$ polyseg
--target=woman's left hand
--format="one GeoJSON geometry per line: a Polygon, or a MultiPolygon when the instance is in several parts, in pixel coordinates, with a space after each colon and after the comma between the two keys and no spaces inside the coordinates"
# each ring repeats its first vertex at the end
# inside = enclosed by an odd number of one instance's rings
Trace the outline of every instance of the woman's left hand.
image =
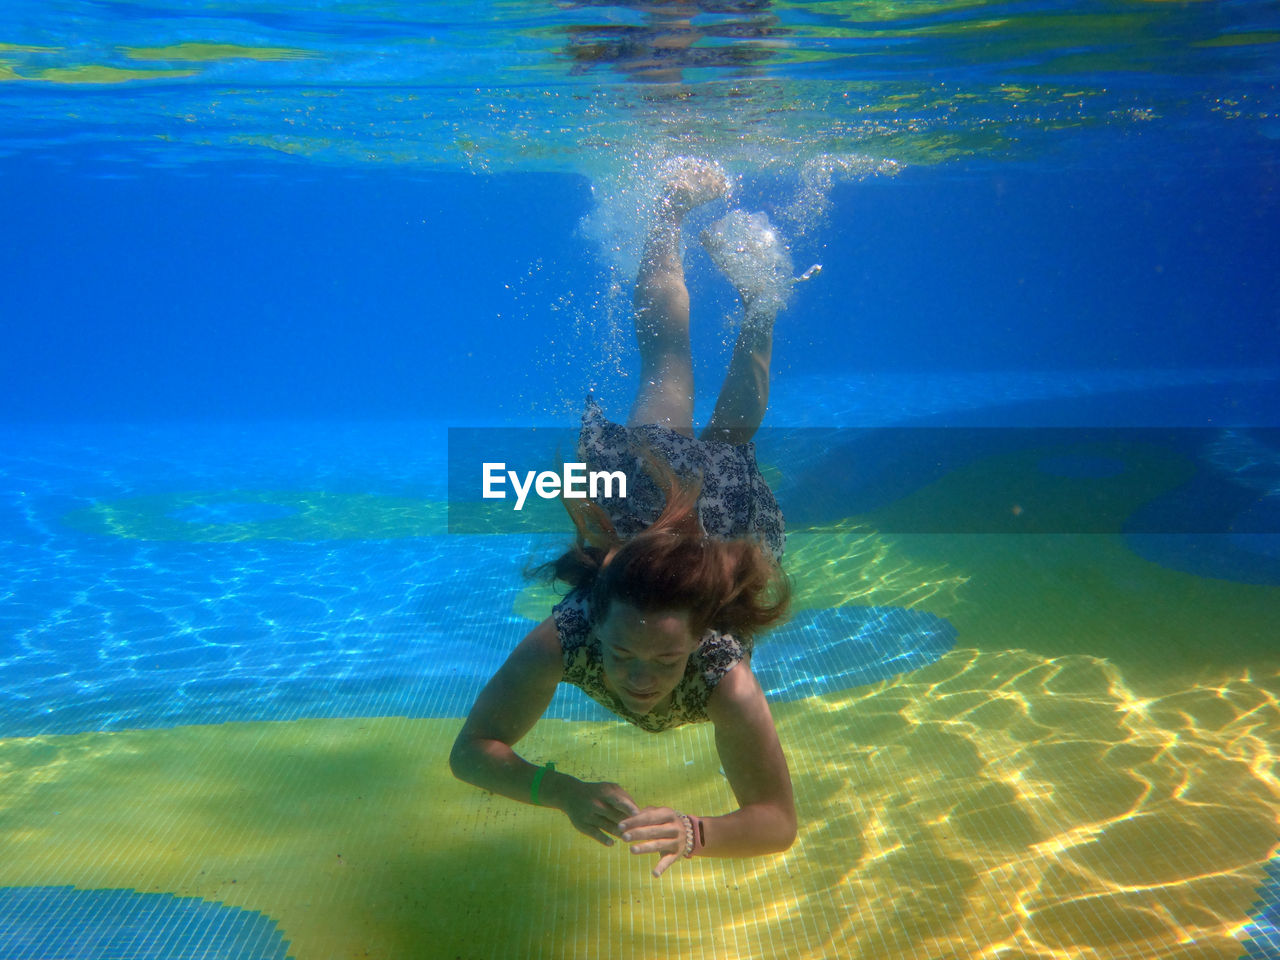
{"type": "Polygon", "coordinates": [[[631,853],[638,855],[652,853],[663,854],[651,874],[657,879],[683,854],[687,840],[684,820],[674,809],[662,807],[648,807],[617,823],[622,839],[630,844],[631,853]]]}

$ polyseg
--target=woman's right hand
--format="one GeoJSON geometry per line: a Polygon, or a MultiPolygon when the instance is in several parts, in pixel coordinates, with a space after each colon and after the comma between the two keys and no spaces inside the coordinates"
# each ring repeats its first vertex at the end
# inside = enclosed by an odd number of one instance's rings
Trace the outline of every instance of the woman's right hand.
{"type": "Polygon", "coordinates": [[[614,842],[611,836],[620,836],[619,822],[639,812],[639,807],[620,784],[605,782],[584,782],[565,775],[555,791],[553,803],[566,814],[576,829],[590,838],[610,847],[614,842]]]}

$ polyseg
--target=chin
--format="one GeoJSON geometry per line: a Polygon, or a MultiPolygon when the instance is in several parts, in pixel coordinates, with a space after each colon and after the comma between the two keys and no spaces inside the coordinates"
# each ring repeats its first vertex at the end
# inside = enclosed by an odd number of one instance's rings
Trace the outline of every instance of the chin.
{"type": "Polygon", "coordinates": [[[663,702],[665,694],[658,694],[652,698],[641,701],[629,696],[624,700],[633,713],[640,715],[646,715],[663,702]]]}

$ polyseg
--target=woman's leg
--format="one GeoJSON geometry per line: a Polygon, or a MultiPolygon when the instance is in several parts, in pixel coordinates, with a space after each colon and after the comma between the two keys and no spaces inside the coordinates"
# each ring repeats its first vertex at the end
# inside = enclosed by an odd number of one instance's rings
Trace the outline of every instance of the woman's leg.
{"type": "Polygon", "coordinates": [[[744,315],[726,376],[711,419],[701,437],[738,444],[751,440],[763,419],[768,405],[773,323],[779,310],[786,304],[793,283],[791,259],[783,243],[765,215],[733,211],[702,234],[702,240],[713,260],[736,288],[743,303],[744,315]]]}
{"type": "Polygon", "coordinates": [[[629,426],[658,423],[692,437],[693,379],[689,326],[689,296],[685,283],[681,252],[681,227],[684,215],[695,206],[725,194],[727,181],[718,165],[704,161],[678,160],[658,204],[657,220],[643,250],[634,298],[636,333],[641,359],[641,381],[628,421],[629,426]]]}
{"type": "Polygon", "coordinates": [[[701,438],[739,444],[751,441],[763,419],[768,405],[773,322],[777,307],[755,305],[744,296],[744,319],[736,341],[728,369],[710,421],[701,434],[701,438]]]}

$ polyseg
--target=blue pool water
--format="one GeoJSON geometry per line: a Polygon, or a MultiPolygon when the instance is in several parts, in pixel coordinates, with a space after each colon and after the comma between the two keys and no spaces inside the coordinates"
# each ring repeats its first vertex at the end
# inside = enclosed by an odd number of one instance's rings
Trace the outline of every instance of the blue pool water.
{"type": "MultiPolygon", "coordinates": [[[[0,828],[15,846],[0,868],[0,957],[433,956],[402,889],[348,888],[305,858],[330,840],[389,868],[401,843],[289,832],[311,798],[283,782],[281,802],[172,801],[175,820],[213,825],[161,854],[129,844],[171,828],[121,820],[111,773],[92,781],[95,760],[167,733],[219,752],[249,722],[283,741],[323,719],[349,738],[361,719],[406,720],[451,737],[482,686],[556,598],[522,574],[567,543],[559,507],[527,521],[478,500],[451,448],[460,432],[510,460],[572,434],[588,392],[621,421],[637,388],[631,288],[663,161],[708,156],[728,170],[734,195],[691,214],[686,230],[697,424],[708,420],[739,323],[737,297],[696,239],[729,206],[766,211],[788,244],[796,272],[821,264],[778,319],[759,461],[787,516],[797,612],[760,644],[752,666],[796,745],[795,790],[810,819],[791,859],[735,865],[699,891],[707,910],[696,922],[655,900],[653,928],[688,930],[688,940],[654,940],[630,925],[630,875],[600,874],[598,909],[525,939],[572,957],[602,938],[622,957],[713,954],[731,927],[741,956],[936,956],[984,956],[997,940],[1027,957],[1170,958],[1192,942],[1214,957],[1277,958],[1280,529],[1280,13],[1259,0],[1203,4],[829,0],[647,4],[508,0],[350,3],[9,0],[0,30],[0,772],[0,828]],[[58,807],[100,789],[115,826],[58,807]],[[758,928],[717,897],[766,890],[758,928]],[[201,880],[206,860],[237,865],[237,889],[201,880]],[[810,736],[814,716],[848,725],[834,744],[810,736]]],[[[459,938],[481,944],[480,900],[498,868],[479,856],[449,883],[459,938]]],[[[474,796],[432,814],[477,846],[515,810],[474,796]]],[[[563,684],[545,716],[599,731],[611,715],[563,684]]],[[[577,855],[543,824],[532,875],[577,855]]],[[[442,760],[425,794],[451,798],[442,760]]],[[[519,956],[494,940],[476,956],[519,956]]]]}

